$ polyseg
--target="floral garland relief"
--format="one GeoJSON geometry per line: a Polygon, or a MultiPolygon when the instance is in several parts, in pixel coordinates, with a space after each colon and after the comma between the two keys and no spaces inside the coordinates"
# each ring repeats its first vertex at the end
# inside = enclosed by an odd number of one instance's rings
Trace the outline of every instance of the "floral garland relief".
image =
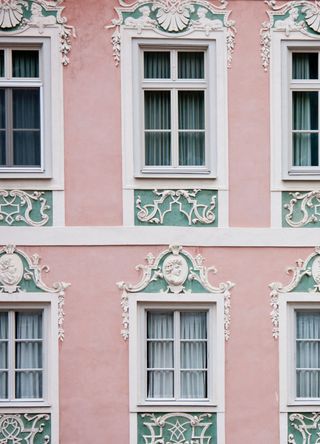
{"type": "Polygon", "coordinates": [[[106,29],[115,29],[112,35],[111,40],[113,48],[113,56],[117,67],[120,63],[121,47],[121,28],[136,29],[139,35],[145,29],[151,29],[163,35],[163,33],[172,35],[190,32],[197,30],[204,31],[207,36],[213,31],[227,30],[226,37],[228,68],[231,64],[232,54],[234,50],[236,29],[234,20],[229,20],[230,11],[226,10],[227,4],[227,0],[220,0],[219,5],[215,6],[205,0],[152,0],[138,1],[128,4],[124,0],[119,0],[120,7],[115,8],[118,18],[112,20],[110,25],[105,26],[106,29]]]}
{"type": "Polygon", "coordinates": [[[270,9],[267,12],[269,19],[269,21],[263,23],[260,33],[261,41],[261,52],[262,64],[265,71],[267,72],[270,62],[271,32],[283,31],[288,38],[291,32],[300,32],[307,36],[319,39],[320,37],[320,2],[316,0],[305,0],[291,1],[278,5],[277,0],[264,0],[270,9]]]}
{"type": "Polygon", "coordinates": [[[76,36],[74,27],[66,24],[67,19],[61,15],[64,8],[61,4],[65,0],[59,0],[55,1],[49,0],[0,0],[0,33],[19,33],[29,28],[37,28],[39,33],[42,34],[45,27],[58,27],[60,39],[60,51],[62,58],[62,62],[64,66],[69,65],[69,53],[71,49],[71,38],[76,36]]]}

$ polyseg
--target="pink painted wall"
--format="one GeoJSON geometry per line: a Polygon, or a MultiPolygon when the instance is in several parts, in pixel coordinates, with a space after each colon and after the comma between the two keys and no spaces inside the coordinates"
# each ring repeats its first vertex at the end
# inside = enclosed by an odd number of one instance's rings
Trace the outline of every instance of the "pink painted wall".
{"type": "MultiPolygon", "coordinates": [[[[59,279],[73,283],[66,293],[65,341],[60,348],[60,444],[104,444],[112,441],[118,444],[129,444],[128,367],[128,345],[120,337],[121,323],[120,292],[114,284],[118,281],[137,282],[138,274],[134,267],[140,263],[144,263],[144,258],[149,251],[156,255],[167,247],[69,247],[63,249],[63,262],[61,258],[62,250],[58,248],[23,248],[30,254],[36,252],[43,256],[43,262],[50,265],[51,271],[45,280],[49,283],[59,279]]],[[[199,253],[204,255],[206,266],[215,265],[218,269],[218,274],[210,279],[213,284],[223,281],[230,280],[236,284],[231,296],[232,304],[231,337],[226,346],[226,444],[255,442],[261,444],[279,444],[278,369],[278,342],[273,339],[270,315],[270,301],[268,283],[275,281],[288,282],[289,278],[285,273],[286,266],[293,265],[298,257],[305,258],[311,253],[311,249],[269,248],[187,248],[194,255],[199,253]]]]}
{"type": "Polygon", "coordinates": [[[64,11],[69,23],[76,27],[78,37],[72,41],[71,63],[64,71],[65,131],[65,178],[66,200],[66,225],[121,225],[122,221],[121,160],[120,99],[120,69],[115,67],[112,55],[112,46],[110,42],[112,31],[103,29],[115,15],[113,8],[116,2],[96,0],[68,0],[64,11]]]}

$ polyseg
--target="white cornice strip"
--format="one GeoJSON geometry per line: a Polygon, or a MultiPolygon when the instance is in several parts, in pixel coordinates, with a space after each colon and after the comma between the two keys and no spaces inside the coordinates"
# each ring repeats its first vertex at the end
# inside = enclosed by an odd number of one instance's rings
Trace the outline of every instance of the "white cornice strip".
{"type": "Polygon", "coordinates": [[[58,246],[125,245],[152,245],[183,244],[187,246],[219,246],[252,247],[313,247],[319,243],[320,235],[320,229],[316,228],[295,229],[291,228],[203,228],[178,227],[87,227],[44,227],[40,228],[28,227],[0,227],[0,244],[39,245],[58,246]]]}

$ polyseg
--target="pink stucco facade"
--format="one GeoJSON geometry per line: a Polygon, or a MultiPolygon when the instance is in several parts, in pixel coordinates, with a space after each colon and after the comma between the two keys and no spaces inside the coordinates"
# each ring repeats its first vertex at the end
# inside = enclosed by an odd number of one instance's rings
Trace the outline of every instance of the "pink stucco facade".
{"type": "MultiPolygon", "coordinates": [[[[64,341],[59,343],[58,370],[59,381],[53,389],[60,394],[52,444],[142,444],[142,437],[137,438],[136,415],[144,412],[140,405],[135,409],[130,405],[129,356],[130,341],[122,338],[124,308],[120,305],[122,292],[117,286],[118,282],[137,284],[141,276],[135,267],[144,263],[148,252],[156,258],[171,245],[180,244],[192,257],[203,256],[205,266],[215,266],[219,272],[208,275],[214,286],[229,281],[236,285],[231,289],[230,337],[224,344],[223,380],[224,394],[221,404],[203,411],[221,415],[215,444],[273,444],[301,443],[297,434],[294,441],[288,441],[288,408],[281,406],[280,349],[279,340],[273,337],[269,285],[274,282],[289,283],[291,279],[285,272],[299,258],[306,260],[319,242],[319,225],[304,224],[294,229],[284,222],[283,193],[319,190],[318,180],[276,181],[272,179],[278,158],[272,142],[279,136],[272,128],[272,113],[276,105],[271,86],[277,77],[276,64],[277,44],[272,39],[269,71],[262,67],[260,31],[272,8],[262,0],[230,0],[226,7],[235,23],[235,44],[230,68],[226,62],[227,52],[214,63],[225,71],[226,111],[226,157],[218,162],[218,178],[188,177],[128,178],[132,157],[123,144],[130,122],[124,122],[123,106],[128,106],[123,94],[125,71],[131,67],[124,58],[116,67],[111,40],[114,29],[106,29],[118,16],[115,9],[121,5],[115,0],[65,0],[63,14],[76,31],[76,38],[71,37],[70,65],[63,67],[64,180],[62,186],[54,188],[45,180],[43,190],[54,193],[53,213],[60,215],[47,227],[0,225],[0,245],[14,244],[30,258],[36,252],[51,269],[42,279],[50,286],[52,282],[63,281],[72,284],[65,290],[64,311],[64,341]],[[162,224],[137,223],[136,190],[189,189],[217,191],[216,226],[169,226],[162,224]],[[225,179],[220,183],[220,172],[225,179]]],[[[32,180],[8,179],[1,174],[0,189],[33,189],[32,180]]],[[[0,272],[0,310],[7,310],[8,304],[17,304],[12,293],[6,294],[0,272]]],[[[193,31],[181,37],[161,31],[160,36],[162,50],[167,38],[173,48],[182,37],[186,46],[193,31]]],[[[0,414],[19,414],[19,405],[0,401],[0,414]]],[[[208,36],[203,31],[203,46],[210,39],[217,43],[224,30],[209,29],[208,36]]],[[[157,39],[148,27],[133,35],[132,40],[157,39]]],[[[319,31],[306,40],[312,42],[314,51],[320,51],[319,31]]],[[[320,399],[309,408],[303,405],[303,412],[320,412],[320,399]]],[[[185,410],[178,404],[177,409],[153,408],[154,413],[185,410]]],[[[168,444],[187,444],[186,440],[171,440],[168,444]]],[[[138,103],[132,103],[132,114],[138,113],[138,103]]],[[[187,412],[202,412],[198,404],[187,412]]],[[[290,40],[282,28],[277,35],[290,40]]],[[[218,2],[201,2],[206,5],[223,6],[218,2]]],[[[294,42],[299,41],[300,33],[295,29],[294,42]]],[[[154,296],[158,302],[164,294],[159,293],[154,296]]],[[[31,407],[20,404],[24,413],[31,407]]],[[[155,440],[146,444],[165,444],[155,440]]],[[[286,19],[289,9],[281,11],[286,19]]],[[[38,181],[33,188],[42,190],[38,181]]],[[[122,44],[129,38],[122,34],[122,44]]],[[[126,33],[125,25],[118,32],[126,33]]],[[[320,302],[318,293],[313,301],[320,302]]],[[[294,405],[291,411],[300,412],[294,405]]],[[[207,444],[196,441],[188,444],[207,444]]],[[[288,3],[278,1],[280,7],[288,3]]]]}

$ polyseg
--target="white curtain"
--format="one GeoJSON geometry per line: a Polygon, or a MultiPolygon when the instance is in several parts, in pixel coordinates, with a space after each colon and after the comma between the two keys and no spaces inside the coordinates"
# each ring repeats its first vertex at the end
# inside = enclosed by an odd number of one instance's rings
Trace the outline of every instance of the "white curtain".
{"type": "MultiPolygon", "coordinates": [[[[318,164],[318,135],[306,132],[298,132],[301,130],[318,130],[318,92],[297,91],[293,91],[293,129],[298,131],[293,133],[293,162],[295,166],[310,166],[318,164]]],[[[310,62],[308,54],[294,54],[293,61],[293,79],[303,79],[308,80],[313,77],[310,72],[310,62]]]]}
{"type": "Polygon", "coordinates": [[[207,321],[205,312],[182,312],[180,315],[180,355],[181,375],[180,384],[181,398],[207,398],[207,321]]]}
{"type": "Polygon", "coordinates": [[[16,398],[42,398],[42,312],[34,313],[18,312],[16,315],[16,337],[17,341],[16,346],[16,398]]]}
{"type": "Polygon", "coordinates": [[[4,312],[0,312],[0,399],[5,399],[8,395],[7,372],[3,371],[8,368],[8,343],[4,340],[8,339],[8,313],[4,312]]]}
{"type": "Polygon", "coordinates": [[[148,366],[147,394],[148,398],[172,398],[174,395],[174,373],[173,369],[174,365],[173,346],[173,313],[148,312],[147,317],[147,368],[148,366]]]}
{"type": "Polygon", "coordinates": [[[297,312],[297,319],[296,326],[297,336],[296,340],[297,370],[297,397],[316,398],[320,398],[320,380],[319,376],[320,370],[320,313],[318,312],[309,313],[305,312],[297,312]]]}

